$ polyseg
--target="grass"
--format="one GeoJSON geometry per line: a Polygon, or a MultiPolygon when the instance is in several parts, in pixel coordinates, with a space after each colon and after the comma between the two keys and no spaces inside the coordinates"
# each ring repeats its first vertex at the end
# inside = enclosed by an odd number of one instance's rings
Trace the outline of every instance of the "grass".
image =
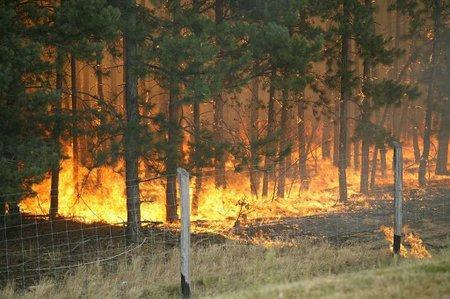
{"type": "MultiPolygon", "coordinates": [[[[269,247],[245,244],[229,241],[224,244],[194,247],[192,258],[192,278],[194,297],[254,298],[343,297],[432,297],[450,295],[450,251],[445,249],[429,260],[402,260],[395,267],[389,250],[360,245],[333,246],[325,242],[303,240],[289,245],[269,247]]],[[[177,249],[143,247],[134,256],[117,262],[114,266],[101,264],[82,267],[57,277],[43,279],[38,283],[24,290],[17,290],[12,283],[0,290],[0,298],[99,298],[179,298],[179,253],[177,249]]]]}

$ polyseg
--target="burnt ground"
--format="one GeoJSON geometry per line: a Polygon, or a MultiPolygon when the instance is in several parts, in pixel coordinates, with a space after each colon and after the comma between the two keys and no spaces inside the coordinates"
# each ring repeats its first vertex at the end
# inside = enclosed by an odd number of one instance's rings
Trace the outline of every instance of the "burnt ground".
{"type": "MultiPolygon", "coordinates": [[[[51,222],[44,217],[23,214],[19,220],[5,227],[0,225],[0,288],[6,281],[15,280],[17,287],[25,287],[46,276],[56,276],[76,268],[80,265],[93,263],[100,260],[103,265],[117,266],[119,258],[130,257],[136,252],[152,252],[157,247],[161,250],[172,248],[178,245],[179,236],[177,230],[159,223],[144,223],[142,232],[144,237],[144,242],[140,244],[127,244],[125,227],[121,225],[111,225],[104,223],[85,224],[74,219],[62,218],[51,222]]],[[[229,239],[250,242],[262,236],[266,240],[294,241],[303,239],[324,240],[338,246],[361,243],[369,244],[375,248],[387,246],[386,238],[380,231],[381,226],[393,226],[393,200],[386,195],[392,193],[388,187],[372,195],[370,201],[363,201],[355,197],[345,204],[336,206],[337,212],[305,217],[289,217],[273,220],[263,219],[246,222],[219,234],[209,233],[193,233],[191,243],[203,246],[216,243],[222,243],[229,239]]],[[[405,197],[403,207],[404,214],[403,221],[409,231],[419,235],[429,250],[438,250],[450,244],[450,178],[423,189],[414,188],[405,190],[405,197]]],[[[207,221],[193,224],[198,227],[208,225],[207,221]]]]}
{"type": "MultiPolygon", "coordinates": [[[[392,192],[387,188],[371,195],[372,199],[364,202],[351,198],[348,203],[337,207],[339,212],[303,217],[289,217],[271,221],[265,220],[254,221],[240,226],[239,232],[243,237],[250,238],[262,236],[268,239],[294,240],[300,237],[311,237],[315,239],[323,239],[333,244],[339,245],[349,243],[372,243],[376,246],[385,246],[386,239],[380,231],[381,226],[393,227],[394,217],[394,204],[392,198],[382,198],[387,194],[392,192]]],[[[450,180],[445,180],[424,189],[413,188],[405,190],[403,205],[403,223],[407,232],[411,232],[420,236],[426,246],[431,249],[439,249],[450,244],[450,180]]]]}

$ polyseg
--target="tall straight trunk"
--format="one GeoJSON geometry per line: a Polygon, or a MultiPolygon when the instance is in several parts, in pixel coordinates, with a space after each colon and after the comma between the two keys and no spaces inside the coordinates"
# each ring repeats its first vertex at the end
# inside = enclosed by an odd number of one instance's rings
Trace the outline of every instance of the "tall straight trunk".
{"type": "Polygon", "coordinates": [[[99,99],[103,100],[105,99],[104,94],[104,82],[103,77],[104,79],[102,62],[101,58],[99,58],[96,65],[95,70],[97,81],[97,95],[99,99]]]}
{"type": "Polygon", "coordinates": [[[274,147],[273,142],[275,130],[275,87],[273,81],[275,74],[275,69],[273,69],[271,75],[269,91],[268,116],[267,132],[266,136],[267,142],[265,151],[264,170],[262,192],[262,196],[267,198],[268,192],[269,179],[272,175],[273,169],[273,164],[272,157],[274,153],[274,147]]]}
{"type": "MultiPolygon", "coordinates": [[[[350,101],[348,101],[347,104],[347,113],[346,111],[347,117],[347,121],[346,128],[347,126],[346,143],[346,150],[345,148],[346,156],[346,160],[345,158],[346,164],[346,168],[350,167],[351,165],[351,155],[352,151],[351,150],[352,142],[350,137],[352,133],[353,129],[353,125],[351,120],[349,119],[353,118],[353,108],[350,101]]],[[[349,95],[349,100],[351,96],[349,95]]]]}
{"type": "Polygon", "coordinates": [[[340,101],[337,97],[335,100],[334,107],[335,115],[333,121],[333,165],[337,167],[338,167],[339,163],[339,117],[340,101]]]}
{"type": "MultiPolygon", "coordinates": [[[[376,178],[377,169],[378,151],[380,151],[380,156],[382,153],[382,149],[385,148],[384,144],[380,146],[380,145],[376,144],[374,148],[372,163],[370,182],[370,189],[374,189],[375,188],[376,178]]],[[[386,121],[389,111],[390,111],[388,106],[386,106],[380,121],[379,122],[379,127],[383,127],[386,121]]],[[[384,167],[386,170],[386,152],[384,151],[384,159],[383,156],[380,158],[382,164],[384,163],[384,167]]]]}
{"type": "Polygon", "coordinates": [[[58,94],[58,98],[55,104],[54,109],[55,122],[54,127],[52,133],[52,138],[56,145],[56,153],[57,157],[56,161],[51,170],[50,204],[49,215],[50,220],[55,220],[58,214],[59,202],[59,179],[60,171],[61,149],[61,133],[62,128],[61,117],[62,102],[63,76],[63,69],[64,59],[62,51],[58,48],[56,59],[56,85],[55,87],[58,94]]]}
{"type": "Polygon", "coordinates": [[[258,196],[259,191],[260,179],[258,168],[259,161],[258,148],[258,122],[260,105],[259,96],[259,78],[254,78],[251,83],[251,99],[249,108],[250,108],[249,114],[250,114],[249,132],[250,142],[250,164],[249,168],[250,174],[250,181],[251,191],[253,195],[258,196]]]}
{"type": "MultiPolygon", "coordinates": [[[[95,68],[95,72],[97,81],[97,96],[101,101],[105,101],[104,92],[104,85],[103,81],[104,77],[103,71],[102,60],[102,52],[98,53],[97,63],[95,68]]],[[[98,168],[96,169],[97,177],[96,175],[97,185],[100,185],[102,180],[102,168],[98,168]]],[[[100,144],[100,148],[104,148],[104,145],[100,144]]]]}
{"type": "Polygon", "coordinates": [[[360,166],[361,156],[360,150],[361,146],[361,144],[359,141],[355,140],[353,143],[353,166],[355,170],[358,170],[360,166]]]}
{"type": "Polygon", "coordinates": [[[79,190],[79,151],[78,147],[77,116],[78,103],[77,96],[77,80],[78,82],[77,73],[77,64],[76,59],[72,53],[71,55],[71,68],[70,66],[71,72],[71,104],[73,121],[72,130],[72,144],[73,176],[73,180],[75,192],[78,194],[79,190]]]}
{"type": "Polygon", "coordinates": [[[377,164],[379,148],[376,146],[375,145],[374,149],[372,161],[371,171],[370,176],[370,188],[372,191],[375,187],[376,180],[377,164]]]}
{"type": "Polygon", "coordinates": [[[304,101],[304,91],[302,91],[298,100],[297,105],[297,126],[298,148],[298,152],[299,156],[298,158],[299,172],[299,176],[301,183],[301,188],[307,188],[309,184],[308,179],[309,178],[307,170],[307,146],[305,128],[305,113],[306,107],[304,101]]]}
{"type": "MultiPolygon", "coordinates": [[[[88,126],[86,122],[82,120],[81,125],[82,134],[78,135],[79,151],[79,160],[82,165],[86,165],[89,164],[90,159],[90,155],[92,144],[89,139],[88,141],[87,134],[84,132],[88,131],[88,126]]],[[[82,103],[87,103],[84,105],[89,105],[91,100],[91,95],[90,68],[86,67],[82,67],[82,74],[81,78],[82,80],[81,89],[83,92],[83,99],[82,103]]],[[[82,111],[83,104],[78,110],[82,111]]]]}
{"type": "Polygon", "coordinates": [[[196,176],[194,193],[192,203],[192,212],[195,216],[198,211],[200,195],[202,188],[203,175],[202,170],[202,161],[200,150],[201,152],[201,129],[200,108],[200,104],[197,100],[193,105],[193,112],[194,134],[194,144],[195,166],[196,176]]]}
{"type": "Polygon", "coordinates": [[[413,148],[415,163],[419,163],[421,154],[420,152],[419,139],[419,127],[417,119],[417,112],[415,107],[413,110],[411,121],[412,138],[413,144],[413,148]]]}
{"type": "Polygon", "coordinates": [[[448,160],[449,134],[450,136],[450,101],[447,100],[444,104],[441,113],[441,117],[439,130],[438,135],[438,140],[437,159],[435,173],[439,175],[448,175],[449,173],[447,168],[448,160]]]}
{"type": "MultiPolygon", "coordinates": [[[[223,148],[224,142],[223,143],[224,134],[223,130],[224,120],[224,107],[225,103],[222,95],[218,95],[215,100],[214,113],[214,141],[216,145],[220,149],[216,149],[215,156],[215,186],[218,188],[226,188],[225,165],[225,152],[223,148]]],[[[217,25],[221,24],[223,22],[224,14],[223,0],[215,0],[215,21],[217,25]]]]}
{"type": "MultiPolygon", "coordinates": [[[[203,164],[201,150],[201,118],[200,103],[198,98],[193,104],[193,121],[194,129],[193,127],[194,147],[194,163],[196,175],[194,192],[193,194],[192,205],[191,207],[193,216],[194,214],[195,216],[198,212],[201,190],[202,192],[203,174],[203,164]]],[[[200,9],[200,4],[198,0],[193,0],[193,8],[196,14],[198,14],[200,9]]]]}
{"type": "Polygon", "coordinates": [[[339,118],[339,159],[338,163],[339,181],[339,200],[342,202],[346,202],[348,198],[347,193],[347,181],[346,177],[347,157],[347,103],[349,99],[350,89],[349,63],[350,23],[349,25],[350,11],[348,0],[343,0],[343,29],[342,38],[341,61],[340,95],[339,118]]]}
{"type": "MultiPolygon", "coordinates": [[[[402,122],[401,121],[401,116],[403,111],[402,107],[395,107],[395,105],[392,109],[393,113],[392,117],[393,131],[393,135],[395,139],[400,141],[401,127],[402,122]]],[[[395,36],[394,45],[395,49],[400,49],[400,39],[401,35],[400,28],[401,24],[400,13],[396,8],[395,15],[395,36]]],[[[399,74],[399,63],[400,65],[399,57],[395,57],[394,62],[394,73],[392,77],[393,79],[398,78],[399,74]]],[[[383,173],[383,166],[380,167],[383,173]]],[[[383,154],[380,155],[383,157],[383,154]]],[[[405,104],[402,105],[405,106],[405,104]]],[[[383,163],[380,164],[383,165],[383,163]]]]}
{"type": "MultiPolygon", "coordinates": [[[[363,62],[363,80],[361,88],[362,92],[364,96],[362,104],[361,118],[361,122],[367,126],[370,125],[372,110],[371,99],[367,89],[368,85],[372,79],[372,68],[370,58],[365,58],[363,62]]],[[[360,193],[364,194],[368,194],[369,188],[369,165],[370,161],[369,157],[370,145],[370,138],[373,136],[369,136],[364,130],[361,143],[361,162],[360,185],[360,193]]],[[[365,6],[368,11],[371,11],[371,0],[365,0],[365,6]]],[[[374,24],[372,22],[372,29],[374,24]]]]}
{"type": "Polygon", "coordinates": [[[179,126],[179,109],[177,101],[177,95],[175,86],[171,83],[168,107],[168,132],[167,136],[168,146],[166,162],[166,172],[167,176],[166,183],[167,183],[166,190],[166,220],[170,222],[177,220],[177,205],[176,174],[179,156],[180,137],[179,126]]]}
{"type": "MultiPolygon", "coordinates": [[[[125,96],[126,122],[126,130],[124,135],[125,165],[125,175],[127,214],[127,242],[139,242],[141,237],[140,229],[141,223],[140,203],[139,182],[138,172],[139,146],[139,123],[140,119],[138,103],[138,78],[136,70],[138,67],[137,60],[137,44],[131,32],[126,29],[123,33],[124,65],[125,96]]],[[[131,27],[136,24],[136,13],[134,10],[135,0],[127,0],[125,4],[127,7],[125,17],[128,25],[131,27]]]]}
{"type": "Polygon", "coordinates": [[[288,99],[289,95],[287,90],[283,90],[282,96],[281,109],[280,129],[279,150],[279,154],[278,159],[279,163],[278,172],[278,178],[277,197],[283,198],[285,194],[286,170],[286,160],[285,153],[287,145],[287,132],[288,112],[289,108],[288,99]]]}
{"type": "Polygon", "coordinates": [[[328,115],[324,115],[322,119],[323,119],[322,134],[321,146],[322,148],[322,158],[323,160],[328,159],[330,158],[331,150],[331,142],[330,144],[331,134],[330,119],[328,115]]]}
{"type": "Polygon", "coordinates": [[[398,134],[398,140],[401,141],[404,137],[404,135],[406,131],[407,125],[406,126],[407,121],[408,107],[409,106],[408,103],[403,103],[401,110],[400,120],[398,125],[400,126],[397,128],[398,134]]]}
{"type": "Polygon", "coordinates": [[[370,144],[367,137],[366,137],[362,139],[361,153],[362,158],[361,161],[361,166],[360,185],[360,193],[367,194],[369,190],[369,158],[370,144]]]}
{"type": "Polygon", "coordinates": [[[385,145],[383,145],[380,149],[380,165],[381,175],[384,177],[386,175],[387,167],[387,157],[386,159],[387,150],[385,145]]]}
{"type": "Polygon", "coordinates": [[[434,84],[436,71],[436,67],[439,53],[440,31],[441,0],[434,0],[434,9],[433,13],[434,17],[434,36],[432,46],[431,68],[431,72],[427,88],[426,108],[425,117],[425,124],[423,140],[423,150],[419,165],[418,177],[419,185],[422,186],[426,185],[426,172],[427,168],[430,149],[430,144],[433,106],[434,102],[434,84]]]}

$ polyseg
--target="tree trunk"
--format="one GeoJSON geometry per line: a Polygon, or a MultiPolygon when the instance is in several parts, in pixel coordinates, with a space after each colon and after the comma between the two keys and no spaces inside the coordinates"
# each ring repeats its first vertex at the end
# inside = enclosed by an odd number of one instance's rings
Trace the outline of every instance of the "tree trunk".
{"type": "MultiPolygon", "coordinates": [[[[219,148],[216,148],[215,157],[215,184],[216,188],[226,188],[225,165],[225,152],[223,139],[224,137],[224,132],[223,128],[224,122],[224,100],[222,95],[218,95],[215,100],[214,113],[214,139],[215,145],[219,148]]],[[[224,14],[223,0],[215,0],[215,20],[216,24],[220,24],[223,22],[224,14]]]]}
{"type": "Polygon", "coordinates": [[[362,153],[361,166],[360,187],[360,193],[367,194],[368,194],[369,188],[369,157],[370,145],[367,137],[364,137],[362,141],[362,145],[361,149],[362,153]]]}
{"type": "Polygon", "coordinates": [[[387,167],[387,161],[386,157],[387,151],[385,145],[383,145],[380,149],[380,165],[381,175],[384,177],[386,175],[387,167]]]}
{"type": "Polygon", "coordinates": [[[264,166],[264,171],[262,191],[262,196],[267,198],[268,192],[269,178],[271,177],[273,170],[273,164],[272,157],[274,153],[274,148],[273,143],[274,145],[275,121],[275,87],[273,83],[273,79],[275,76],[275,71],[273,68],[271,76],[271,81],[269,91],[268,115],[268,119],[266,141],[267,142],[266,147],[264,166]]]}
{"type": "Polygon", "coordinates": [[[330,147],[331,143],[330,139],[331,139],[330,123],[330,119],[328,115],[323,115],[322,139],[321,143],[322,151],[322,158],[323,160],[331,158],[330,157],[331,149],[330,147]]]}
{"type": "Polygon", "coordinates": [[[168,145],[166,163],[167,184],[166,189],[166,221],[172,222],[178,219],[177,212],[177,205],[176,174],[179,156],[180,135],[179,128],[179,109],[177,101],[177,94],[175,86],[171,83],[168,107],[168,133],[167,137],[168,145]]]}
{"type": "MultiPolygon", "coordinates": [[[[123,33],[124,63],[125,98],[126,120],[126,130],[124,136],[125,164],[125,175],[127,214],[127,242],[140,242],[141,235],[140,230],[141,221],[139,183],[138,170],[139,148],[139,122],[140,120],[138,102],[138,95],[137,91],[138,79],[136,72],[137,66],[137,44],[133,37],[133,34],[126,29],[123,33]]],[[[134,10],[135,0],[129,0],[125,3],[127,5],[125,18],[129,26],[136,25],[136,13],[134,10]]]]}
{"type": "Polygon", "coordinates": [[[277,197],[284,198],[285,193],[286,171],[286,160],[285,153],[287,145],[287,132],[288,110],[289,109],[288,98],[289,96],[287,91],[283,89],[281,108],[280,130],[279,149],[279,154],[278,158],[279,162],[278,173],[278,178],[277,197]]]}
{"type": "Polygon", "coordinates": [[[78,123],[77,118],[77,111],[78,107],[77,94],[77,80],[78,82],[77,73],[77,64],[76,59],[72,53],[71,56],[71,102],[73,122],[72,129],[72,144],[73,176],[73,180],[75,192],[77,195],[79,191],[79,157],[77,123],[78,123]]]}
{"type": "Polygon", "coordinates": [[[435,173],[439,175],[448,175],[449,173],[447,168],[448,160],[448,152],[450,129],[450,101],[449,100],[445,101],[441,112],[441,118],[438,136],[437,160],[435,173]]]}
{"type": "Polygon", "coordinates": [[[432,46],[431,68],[431,72],[427,88],[426,108],[425,117],[425,124],[423,142],[423,150],[421,158],[419,163],[418,180],[420,186],[426,186],[426,170],[427,170],[430,146],[433,107],[434,97],[433,90],[434,92],[434,83],[439,52],[440,30],[441,0],[434,0],[434,12],[433,10],[434,18],[434,36],[432,46]]]}
{"type": "Polygon", "coordinates": [[[258,197],[260,181],[260,178],[258,168],[259,161],[258,148],[258,122],[260,105],[259,98],[259,78],[252,79],[251,88],[251,93],[250,112],[249,134],[250,140],[250,182],[251,190],[252,194],[258,197]]]}
{"type": "Polygon", "coordinates": [[[58,98],[54,108],[55,123],[52,134],[52,137],[56,145],[56,153],[57,157],[56,161],[51,170],[51,176],[50,205],[49,216],[50,220],[55,220],[58,214],[59,196],[59,179],[60,171],[61,149],[61,134],[62,126],[61,119],[62,97],[63,79],[64,73],[63,75],[64,58],[61,50],[59,48],[57,51],[56,64],[56,90],[58,94],[58,98]]]}
{"type": "Polygon", "coordinates": [[[353,166],[355,170],[358,170],[360,166],[361,156],[360,150],[361,144],[359,141],[354,141],[353,144],[353,148],[354,152],[353,161],[354,161],[353,166]]]}
{"type": "Polygon", "coordinates": [[[420,152],[419,139],[419,127],[417,119],[417,112],[415,107],[412,114],[411,125],[412,135],[413,147],[415,163],[419,163],[421,154],[420,152]]]}
{"type": "Polygon", "coordinates": [[[370,178],[370,189],[373,190],[375,186],[375,181],[376,177],[377,167],[378,153],[379,149],[376,145],[374,148],[372,163],[370,178]]]}
{"type": "Polygon", "coordinates": [[[401,141],[403,138],[406,130],[407,124],[406,126],[407,120],[406,122],[408,111],[408,103],[403,103],[402,109],[401,110],[401,114],[399,123],[398,134],[398,141],[401,141]]]}
{"type": "MultiPolygon", "coordinates": [[[[102,61],[101,56],[102,52],[98,53],[97,63],[95,69],[96,76],[97,82],[97,97],[101,100],[99,101],[103,101],[105,100],[104,93],[103,72],[102,61]]],[[[97,175],[96,177],[97,185],[101,184],[102,177],[101,172],[102,174],[102,168],[98,167],[96,170],[97,175]]],[[[101,143],[100,148],[104,147],[101,143]]]]}
{"type": "MultiPolygon", "coordinates": [[[[193,127],[194,135],[193,133],[194,141],[194,165],[196,173],[195,185],[191,207],[193,215],[197,215],[198,211],[201,191],[202,191],[203,175],[202,171],[203,167],[203,162],[201,150],[201,117],[200,104],[199,99],[195,99],[193,106],[193,117],[194,129],[193,127]]],[[[198,0],[193,0],[193,8],[195,13],[198,14],[200,9],[200,4],[198,0]]]]}
{"type": "Polygon", "coordinates": [[[199,203],[200,195],[202,188],[202,169],[201,146],[201,130],[200,107],[200,103],[196,100],[193,105],[193,111],[194,133],[194,160],[196,172],[195,188],[194,191],[192,203],[192,214],[196,215],[198,212],[199,203]]]}
{"type": "Polygon", "coordinates": [[[305,114],[306,109],[304,101],[304,91],[301,93],[297,103],[297,124],[298,144],[299,162],[298,160],[299,170],[299,176],[301,183],[301,188],[307,189],[309,185],[309,178],[307,170],[307,149],[305,127],[305,121],[306,123],[305,114]]]}
{"type": "MultiPolygon", "coordinates": [[[[363,62],[363,80],[361,88],[364,98],[363,97],[361,116],[361,122],[366,126],[370,125],[372,110],[371,99],[369,93],[367,89],[367,85],[371,82],[372,78],[372,67],[371,63],[370,58],[365,58],[363,62]]],[[[364,130],[361,143],[361,163],[360,186],[360,193],[364,194],[368,194],[369,188],[369,166],[370,160],[369,156],[370,148],[370,138],[373,136],[369,136],[364,130]]],[[[365,6],[368,11],[371,11],[371,0],[365,0],[365,6]]],[[[372,29],[374,24],[372,23],[372,29]]]]}
{"type": "MultiPolygon", "coordinates": [[[[361,173],[360,178],[359,191],[363,194],[369,194],[369,165],[370,161],[369,157],[370,145],[370,137],[367,132],[363,132],[361,144],[361,173]]],[[[363,65],[363,83],[361,87],[362,92],[364,96],[362,104],[361,119],[361,123],[369,125],[372,112],[371,101],[369,94],[367,90],[367,84],[372,80],[371,65],[369,58],[365,58],[363,65]]],[[[366,9],[371,10],[371,0],[365,0],[366,9]]]]}
{"type": "Polygon", "coordinates": [[[337,167],[338,167],[339,163],[339,113],[340,101],[337,97],[335,100],[334,107],[335,115],[333,119],[333,165],[337,167]]]}
{"type": "Polygon", "coordinates": [[[348,0],[343,0],[343,28],[342,39],[341,62],[341,82],[340,91],[341,93],[339,111],[339,159],[338,163],[339,181],[339,199],[342,203],[347,201],[347,178],[346,180],[347,155],[347,104],[350,92],[350,77],[348,73],[349,69],[349,61],[350,25],[350,10],[348,0]]]}

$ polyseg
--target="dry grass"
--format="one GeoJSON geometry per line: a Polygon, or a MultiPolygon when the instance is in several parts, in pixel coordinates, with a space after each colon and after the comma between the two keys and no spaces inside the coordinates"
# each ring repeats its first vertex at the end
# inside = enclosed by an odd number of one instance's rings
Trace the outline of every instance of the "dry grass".
{"type": "MultiPolygon", "coordinates": [[[[402,266],[391,269],[392,259],[387,249],[372,249],[367,246],[355,245],[336,247],[323,242],[315,242],[304,240],[292,245],[267,248],[262,246],[241,244],[231,241],[224,244],[194,248],[192,258],[192,269],[193,291],[196,297],[224,296],[233,298],[240,297],[263,297],[272,298],[282,294],[288,297],[333,296],[346,296],[348,290],[353,297],[359,297],[363,289],[367,288],[368,295],[383,293],[373,293],[374,286],[379,286],[383,292],[387,284],[398,276],[401,283],[407,283],[416,289],[432,281],[434,290],[436,284],[443,279],[449,279],[449,250],[428,262],[418,265],[402,262],[402,266]],[[403,275],[413,278],[412,282],[402,279],[403,275]]],[[[58,277],[44,279],[26,290],[18,291],[11,284],[0,291],[0,298],[107,298],[179,298],[179,253],[176,248],[167,250],[150,247],[142,247],[140,253],[129,259],[119,261],[115,266],[105,265],[86,266],[58,277]]],[[[449,294],[448,286],[435,289],[438,295],[449,294]]],[[[398,294],[398,287],[394,285],[388,289],[393,294],[398,294]]]]}

